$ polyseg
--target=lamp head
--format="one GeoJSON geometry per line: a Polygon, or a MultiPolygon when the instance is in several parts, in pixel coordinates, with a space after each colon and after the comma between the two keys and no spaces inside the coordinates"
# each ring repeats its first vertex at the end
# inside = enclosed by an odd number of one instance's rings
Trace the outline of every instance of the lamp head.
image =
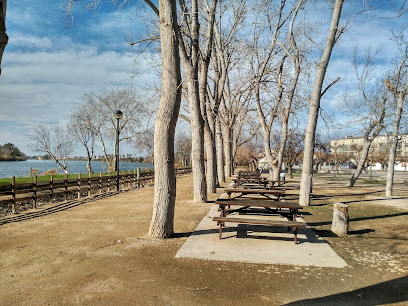
{"type": "Polygon", "coordinates": [[[123,113],[119,110],[116,110],[113,115],[115,117],[113,118],[120,119],[123,117],[123,113]]]}

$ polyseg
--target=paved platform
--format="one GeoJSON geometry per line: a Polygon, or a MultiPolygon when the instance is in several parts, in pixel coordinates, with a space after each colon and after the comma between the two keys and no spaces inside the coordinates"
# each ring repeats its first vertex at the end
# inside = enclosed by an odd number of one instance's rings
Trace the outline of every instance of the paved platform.
{"type": "MultiPolygon", "coordinates": [[[[181,248],[176,255],[176,258],[195,258],[212,260],[268,264],[283,264],[299,266],[331,267],[342,268],[348,265],[329,245],[326,241],[316,235],[315,231],[310,228],[302,228],[298,233],[298,245],[294,244],[292,231],[287,232],[285,228],[227,223],[223,231],[223,239],[219,240],[218,235],[219,231],[216,222],[212,221],[213,216],[219,216],[218,205],[213,206],[181,248]]],[[[297,221],[304,222],[302,218],[297,218],[297,221]]]]}

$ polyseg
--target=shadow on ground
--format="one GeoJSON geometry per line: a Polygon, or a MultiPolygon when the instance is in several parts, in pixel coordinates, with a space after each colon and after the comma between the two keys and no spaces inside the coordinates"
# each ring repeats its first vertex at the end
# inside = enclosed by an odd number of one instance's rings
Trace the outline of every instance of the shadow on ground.
{"type": "Polygon", "coordinates": [[[307,299],[293,302],[285,305],[376,305],[396,303],[404,302],[408,301],[408,276],[403,277],[365,287],[351,291],[311,299],[307,299]]]}

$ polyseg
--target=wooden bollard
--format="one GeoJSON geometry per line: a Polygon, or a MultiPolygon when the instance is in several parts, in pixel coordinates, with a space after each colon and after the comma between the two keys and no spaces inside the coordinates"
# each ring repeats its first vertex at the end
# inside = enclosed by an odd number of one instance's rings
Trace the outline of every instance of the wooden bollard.
{"type": "Polygon", "coordinates": [[[141,184],[140,183],[140,169],[138,166],[137,171],[137,186],[139,189],[141,184]]]}
{"type": "Polygon", "coordinates": [[[349,220],[348,205],[347,205],[343,203],[335,203],[333,207],[333,214],[332,229],[331,227],[332,232],[336,234],[338,236],[343,236],[347,235],[349,228],[349,220]]]}

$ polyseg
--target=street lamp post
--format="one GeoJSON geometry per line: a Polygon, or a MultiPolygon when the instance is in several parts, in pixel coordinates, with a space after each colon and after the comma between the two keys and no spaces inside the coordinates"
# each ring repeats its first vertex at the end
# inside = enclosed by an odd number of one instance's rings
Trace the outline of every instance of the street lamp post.
{"type": "Polygon", "coordinates": [[[119,191],[119,149],[119,132],[120,134],[119,126],[119,122],[123,115],[123,114],[120,110],[116,110],[113,115],[117,120],[116,137],[116,161],[115,165],[116,171],[116,183],[117,191],[119,191]]]}

